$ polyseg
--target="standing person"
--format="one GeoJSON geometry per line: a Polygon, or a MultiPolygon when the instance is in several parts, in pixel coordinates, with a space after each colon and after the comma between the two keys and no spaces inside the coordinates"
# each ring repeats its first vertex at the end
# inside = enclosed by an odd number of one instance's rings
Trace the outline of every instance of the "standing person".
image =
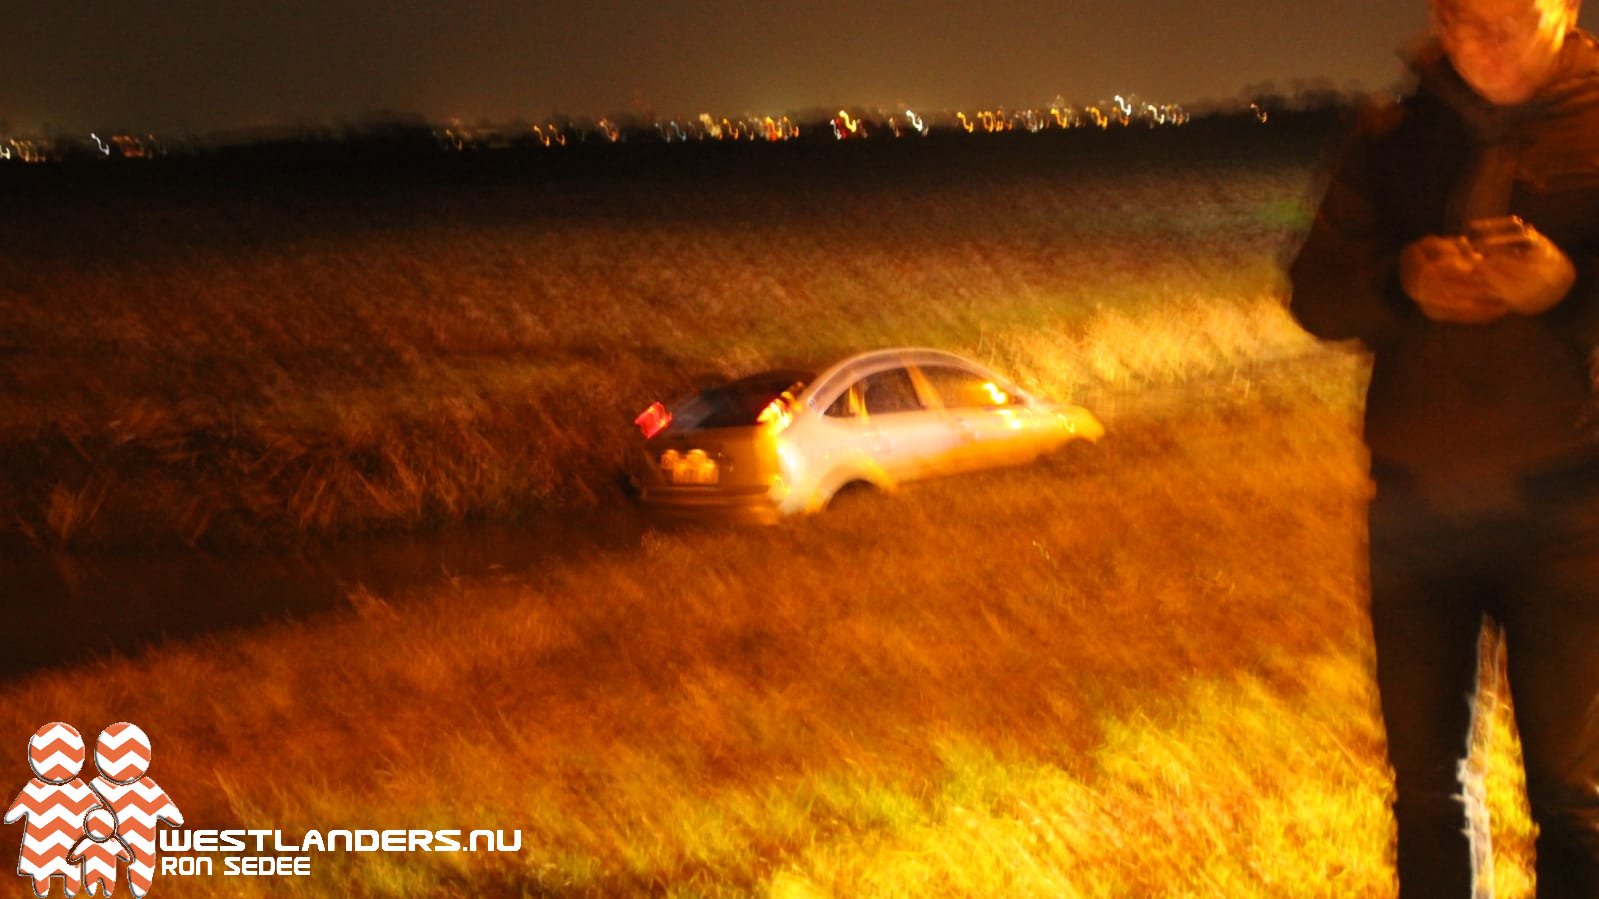
{"type": "Polygon", "coordinates": [[[40,728],[29,741],[29,765],[34,775],[3,816],[4,823],[26,822],[19,854],[18,875],[32,879],[34,896],[44,897],[52,893],[52,878],[61,877],[66,897],[74,897],[81,887],[81,868],[68,859],[72,841],[84,831],[86,815],[100,803],[95,795],[79,776],[85,761],[86,747],[79,732],[66,722],[53,722],[40,728]]]}
{"type": "Polygon", "coordinates": [[[1396,788],[1397,864],[1402,896],[1466,899],[1474,884],[1458,774],[1469,740],[1479,632],[1486,615],[1504,628],[1510,689],[1521,734],[1532,814],[1538,826],[1536,877],[1544,899],[1599,897],[1599,448],[1590,360],[1599,332],[1599,43],[1576,27],[1579,0],[1431,0],[1432,38],[1413,60],[1417,89],[1399,105],[1372,113],[1345,149],[1306,241],[1291,265],[1292,312],[1305,328],[1324,339],[1360,339],[1373,356],[1364,424],[1376,494],[1369,511],[1371,608],[1380,698],[1396,788]]]}
{"type": "Polygon", "coordinates": [[[117,833],[118,828],[113,814],[104,807],[96,807],[89,812],[85,820],[85,835],[73,846],[67,859],[82,864],[81,884],[90,896],[113,896],[117,879],[118,862],[132,863],[134,856],[126,843],[117,833]]]}
{"type": "Polygon", "coordinates": [[[150,740],[142,729],[130,722],[120,722],[103,729],[97,741],[94,761],[99,775],[90,782],[90,787],[114,816],[116,834],[133,854],[126,871],[130,891],[136,899],[143,899],[151,890],[158,860],[158,827],[162,821],[179,828],[185,823],[181,812],[166,792],[147,774],[153,754],[150,740]]]}

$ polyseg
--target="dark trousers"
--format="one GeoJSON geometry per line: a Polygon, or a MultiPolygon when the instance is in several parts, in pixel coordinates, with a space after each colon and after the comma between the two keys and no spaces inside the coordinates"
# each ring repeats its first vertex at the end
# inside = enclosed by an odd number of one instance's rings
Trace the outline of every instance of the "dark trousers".
{"type": "Polygon", "coordinates": [[[1479,668],[1479,636],[1485,615],[1502,626],[1507,649],[1508,685],[1522,742],[1532,815],[1538,827],[1536,875],[1541,899],[1599,899],[1599,492],[1559,483],[1543,490],[1458,495],[1444,503],[1406,479],[1378,476],[1378,493],[1370,512],[1372,614],[1381,704],[1397,791],[1393,809],[1398,823],[1398,866],[1402,899],[1471,897],[1472,866],[1458,771],[1470,741],[1472,699],[1479,668]]]}

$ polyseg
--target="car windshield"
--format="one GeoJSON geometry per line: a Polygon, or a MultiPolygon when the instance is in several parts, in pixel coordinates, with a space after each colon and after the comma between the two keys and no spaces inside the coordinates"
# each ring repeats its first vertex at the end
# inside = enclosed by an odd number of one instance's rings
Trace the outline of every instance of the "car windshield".
{"type": "Polygon", "coordinates": [[[754,426],[763,410],[786,391],[794,397],[814,378],[813,374],[797,370],[774,370],[752,375],[691,394],[675,404],[672,411],[674,428],[699,429],[754,426]]]}

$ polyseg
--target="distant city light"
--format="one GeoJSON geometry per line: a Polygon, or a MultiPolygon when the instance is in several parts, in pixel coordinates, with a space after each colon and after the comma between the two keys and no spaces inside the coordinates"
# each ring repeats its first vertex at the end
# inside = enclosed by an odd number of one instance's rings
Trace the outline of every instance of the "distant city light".
{"type": "Polygon", "coordinates": [[[864,124],[860,120],[853,118],[846,110],[841,110],[832,122],[835,137],[840,140],[856,138],[864,139],[869,137],[869,132],[864,128],[864,124]]]}
{"type": "Polygon", "coordinates": [[[567,138],[565,131],[553,122],[545,126],[534,125],[532,132],[543,147],[560,146],[566,146],[567,138]]]}
{"type": "MultiPolygon", "coordinates": [[[[916,135],[925,137],[937,132],[993,135],[1022,131],[1030,134],[1082,128],[1108,129],[1111,125],[1156,127],[1179,126],[1191,121],[1188,112],[1177,104],[1157,104],[1120,94],[1094,105],[1074,106],[1059,98],[1048,107],[1011,110],[1004,107],[949,111],[931,115],[906,108],[896,111],[847,107],[820,121],[804,127],[790,116],[752,115],[733,117],[702,112],[691,118],[662,118],[622,120],[603,118],[589,124],[579,120],[541,123],[527,127],[530,145],[547,148],[594,141],[616,143],[642,139],[667,144],[706,142],[784,142],[819,133],[835,140],[859,140],[916,135]]],[[[457,122],[437,133],[441,148],[454,151],[481,150],[504,140],[502,132],[492,127],[472,128],[457,122]]]]}
{"type": "MultiPolygon", "coordinates": [[[[1045,106],[1014,109],[1001,107],[933,111],[849,106],[807,121],[788,115],[748,114],[730,117],[707,111],[691,116],[581,118],[557,116],[512,124],[470,123],[454,118],[440,124],[402,124],[392,133],[449,154],[520,148],[559,150],[573,145],[639,142],[669,145],[715,141],[776,143],[805,139],[847,141],[898,139],[909,137],[1030,134],[1088,129],[1177,127],[1190,123],[1191,115],[1182,105],[1147,101],[1132,94],[1120,94],[1092,103],[1072,103],[1059,96],[1045,106]]],[[[205,152],[212,144],[197,138],[169,144],[151,134],[94,132],[86,136],[42,138],[0,135],[0,163],[41,163],[76,159],[147,160],[179,153],[205,152]]],[[[1230,114],[1250,116],[1263,125],[1270,117],[1262,102],[1241,102],[1230,114]]],[[[314,142],[360,141],[366,136],[358,130],[344,134],[318,132],[304,139],[314,142]]]]}

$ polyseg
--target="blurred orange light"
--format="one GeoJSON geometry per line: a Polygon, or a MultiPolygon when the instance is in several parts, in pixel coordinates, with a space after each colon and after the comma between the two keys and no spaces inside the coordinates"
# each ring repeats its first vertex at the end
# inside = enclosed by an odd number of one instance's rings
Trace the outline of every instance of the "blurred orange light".
{"type": "Polygon", "coordinates": [[[638,415],[634,423],[640,428],[641,432],[646,439],[652,438],[670,425],[672,420],[672,414],[661,402],[654,402],[638,415]]]}
{"type": "Polygon", "coordinates": [[[771,427],[775,433],[780,433],[787,429],[792,422],[792,414],[785,396],[775,399],[764,408],[757,419],[757,423],[771,427]]]}

